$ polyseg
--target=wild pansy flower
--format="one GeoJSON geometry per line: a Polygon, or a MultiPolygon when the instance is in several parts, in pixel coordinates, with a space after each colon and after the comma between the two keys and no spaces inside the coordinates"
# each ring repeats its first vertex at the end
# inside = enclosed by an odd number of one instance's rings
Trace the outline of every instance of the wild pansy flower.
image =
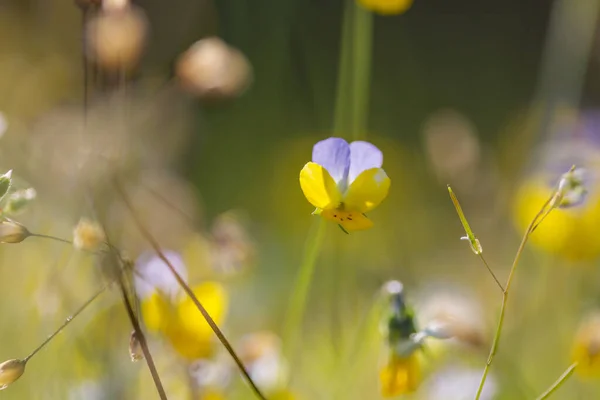
{"type": "Polygon", "coordinates": [[[358,3],[365,8],[376,13],[387,15],[400,14],[405,12],[412,6],[413,0],[358,0],[358,3]]]}
{"type": "Polygon", "coordinates": [[[337,223],[346,231],[364,230],[370,228],[373,224],[365,214],[378,206],[388,194],[390,184],[390,180],[382,168],[383,156],[380,150],[372,144],[362,141],[356,141],[349,144],[343,139],[332,137],[319,142],[313,147],[312,162],[308,162],[300,172],[300,184],[306,198],[316,209],[315,213],[326,219],[337,223]]]}
{"type": "Polygon", "coordinates": [[[404,300],[403,288],[400,282],[393,281],[386,284],[385,288],[388,293],[390,301],[389,314],[386,319],[383,334],[386,339],[388,352],[387,361],[380,372],[380,380],[381,396],[386,397],[393,397],[403,394],[410,393],[416,390],[421,380],[421,369],[418,354],[423,338],[415,340],[417,333],[412,310],[408,308],[404,300]]]}
{"type": "MultiPolygon", "coordinates": [[[[182,291],[170,270],[158,256],[152,255],[143,255],[137,260],[136,265],[135,288],[141,300],[141,309],[145,324],[149,331],[161,334],[181,357],[188,360],[195,360],[209,357],[213,354],[215,339],[213,332],[191,299],[182,291]]],[[[227,295],[225,289],[217,282],[206,281],[200,284],[191,286],[192,290],[216,323],[220,325],[224,319],[227,308],[227,295]]],[[[179,274],[187,281],[187,272],[180,255],[166,250],[165,255],[179,274]]]]}

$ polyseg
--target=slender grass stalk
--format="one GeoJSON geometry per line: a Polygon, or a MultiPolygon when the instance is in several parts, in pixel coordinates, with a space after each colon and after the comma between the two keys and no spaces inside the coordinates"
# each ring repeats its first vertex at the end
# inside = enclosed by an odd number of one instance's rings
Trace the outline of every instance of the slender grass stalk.
{"type": "Polygon", "coordinates": [[[548,208],[555,198],[556,194],[553,194],[545,203],[530,223],[527,228],[518,249],[509,273],[503,294],[502,302],[498,324],[490,351],[475,398],[477,400],[479,400],[481,395],[492,363],[497,352],[499,342],[503,327],[505,314],[509,292],[513,279],[515,271],[529,237],[533,229],[537,224],[538,220],[551,211],[553,207],[548,208]]]}
{"type": "Polygon", "coordinates": [[[125,284],[121,275],[119,275],[119,279],[117,281],[128,316],[133,327],[146,361],[148,367],[161,400],[167,400],[167,396],[161,381],[144,334],[127,293],[127,290],[125,284]]]}
{"type": "Polygon", "coordinates": [[[546,391],[537,398],[537,400],[543,400],[548,398],[564,384],[574,372],[578,364],[579,363],[575,362],[568,367],[563,373],[546,391]]]}
{"type": "Polygon", "coordinates": [[[296,350],[299,335],[306,306],[310,286],[316,265],[316,261],[322,244],[326,227],[326,222],[318,216],[317,227],[313,227],[312,234],[309,235],[306,246],[302,263],[299,269],[284,322],[283,333],[283,337],[284,353],[291,359],[296,350]]]}
{"type": "Polygon", "coordinates": [[[471,228],[465,216],[461,206],[456,196],[448,184],[448,191],[456,211],[466,233],[466,238],[469,242],[474,253],[479,256],[479,257],[488,271],[491,275],[502,292],[505,292],[504,288],[487,262],[482,253],[482,248],[479,241],[476,237],[471,228]]]}
{"type": "Polygon", "coordinates": [[[107,289],[108,285],[105,285],[92,296],[72,314],[66,318],[62,325],[60,326],[50,335],[37,347],[27,356],[22,360],[25,362],[27,362],[41,350],[55,337],[63,330],[80,314],[97,298],[107,289]]]}
{"type": "Polygon", "coordinates": [[[371,72],[372,52],[373,30],[373,13],[359,5],[356,1],[351,1],[354,8],[353,19],[352,40],[353,44],[352,65],[353,72],[352,75],[352,113],[351,136],[354,141],[363,138],[366,134],[369,107],[371,72]]]}
{"type": "Polygon", "coordinates": [[[188,295],[202,315],[215,334],[232,358],[240,371],[257,397],[263,400],[267,399],[256,385],[243,364],[241,360],[221,330],[190,288],[168,259],[164,254],[158,243],[146,228],[135,211],[129,197],[116,179],[114,183],[117,190],[140,232],[152,247],[157,255],[167,266],[184,292],[188,295]]]}

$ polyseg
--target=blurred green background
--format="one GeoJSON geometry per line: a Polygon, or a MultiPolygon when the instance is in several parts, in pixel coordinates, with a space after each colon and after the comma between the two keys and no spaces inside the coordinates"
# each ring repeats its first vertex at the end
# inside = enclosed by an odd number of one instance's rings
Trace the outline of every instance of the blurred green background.
{"type": "MultiPolygon", "coordinates": [[[[600,284],[597,259],[600,252],[597,181],[600,149],[600,119],[594,117],[599,95],[598,0],[521,1],[418,0],[402,15],[375,15],[368,127],[363,137],[383,150],[384,168],[393,182],[388,198],[370,216],[376,225],[370,230],[346,235],[333,225],[328,226],[311,287],[298,354],[288,357],[289,390],[298,399],[376,399],[385,344],[368,318],[382,283],[400,279],[422,325],[433,312],[464,315],[476,339],[437,342],[424,358],[423,382],[410,399],[472,399],[490,347],[502,295],[466,242],[458,240],[464,233],[445,188],[451,183],[494,271],[504,283],[524,228],[540,206],[524,188],[541,181],[550,188],[572,163],[590,169],[589,196],[583,209],[567,210],[538,229],[545,230],[526,249],[513,284],[501,345],[489,379],[489,399],[534,399],[570,365],[570,349],[581,320],[598,306],[600,284]]],[[[91,83],[87,126],[83,128],[82,10],[69,0],[2,0],[0,8],[0,112],[8,127],[0,139],[0,168],[14,170],[18,187],[36,187],[38,199],[17,219],[33,231],[68,238],[80,217],[101,214],[119,245],[134,259],[148,248],[106,177],[114,173],[126,182],[139,213],[163,247],[182,253],[192,281],[219,280],[229,293],[229,311],[223,327],[236,349],[245,335],[266,330],[279,336],[307,239],[318,221],[298,184],[298,172],[310,159],[313,144],[332,135],[349,137],[333,128],[344,0],[148,0],[133,2],[145,12],[149,29],[141,62],[128,77],[126,86],[91,83]],[[178,58],[194,41],[214,34],[246,55],[254,74],[248,90],[225,101],[208,103],[184,92],[174,80],[178,58]],[[233,233],[220,243],[218,221],[234,214],[233,233]],[[215,253],[233,266],[234,273],[225,273],[214,261],[215,253]],[[90,205],[89,191],[97,195],[95,208],[90,205]]],[[[116,289],[99,299],[28,364],[25,375],[0,395],[18,399],[158,399],[143,361],[132,364],[126,351],[131,330],[116,289]]],[[[64,245],[33,238],[21,244],[0,246],[0,359],[24,357],[95,291],[100,275],[92,257],[64,245]]],[[[151,345],[170,398],[190,398],[187,368],[160,337],[151,337],[151,345]]],[[[594,399],[600,397],[600,384],[574,375],[553,399],[594,399]]],[[[253,398],[235,370],[223,398],[253,398]]]]}

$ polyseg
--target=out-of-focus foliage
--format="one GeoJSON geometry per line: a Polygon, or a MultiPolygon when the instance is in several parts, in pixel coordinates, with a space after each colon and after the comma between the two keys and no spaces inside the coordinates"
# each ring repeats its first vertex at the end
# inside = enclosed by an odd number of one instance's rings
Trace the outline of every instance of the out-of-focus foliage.
{"type": "MultiPolygon", "coordinates": [[[[100,12],[96,1],[8,0],[0,4],[0,172],[13,170],[10,190],[2,200],[0,260],[0,312],[2,316],[0,360],[22,360],[115,275],[107,274],[94,251],[116,247],[128,266],[125,282],[137,315],[142,315],[150,349],[169,398],[248,399],[252,394],[233,363],[189,298],[184,296],[161,261],[150,276],[177,287],[174,294],[159,285],[139,286],[137,268],[155,254],[115,187],[116,181],[125,189],[142,224],[168,254],[177,254],[188,282],[238,352],[251,377],[271,399],[377,399],[382,393],[381,382],[392,383],[383,394],[413,391],[407,398],[456,400],[474,397],[490,348],[502,294],[477,257],[459,240],[464,232],[446,192],[451,184],[496,276],[504,283],[523,231],[571,164],[584,169],[587,194],[580,206],[553,210],[531,236],[515,275],[500,346],[481,399],[536,398],[575,360],[581,365],[554,397],[596,399],[599,395],[597,345],[600,238],[600,124],[598,118],[600,52],[596,35],[587,48],[581,41],[584,18],[567,18],[557,35],[555,22],[579,7],[557,7],[565,1],[358,1],[375,12],[367,140],[384,153],[385,173],[393,183],[379,206],[367,214],[376,224],[370,229],[345,235],[334,223],[326,225],[299,334],[299,350],[289,355],[282,337],[287,307],[309,235],[318,221],[298,182],[300,169],[311,160],[313,144],[329,137],[350,135],[332,130],[344,6],[353,2],[337,0],[317,1],[139,1],[124,14],[118,1],[100,12]],[[416,355],[398,359],[380,331],[381,285],[394,278],[403,282],[407,303],[414,307],[414,334],[441,325],[450,339],[426,340],[416,355]],[[548,54],[549,39],[563,38],[558,65],[548,54]],[[571,67],[582,80],[579,88],[568,87],[571,67]],[[589,57],[576,66],[573,54],[583,48],[589,57]],[[42,235],[75,242],[75,246],[42,235]]],[[[130,346],[132,328],[117,285],[112,284],[29,362],[23,375],[10,363],[0,366],[0,385],[11,383],[2,394],[17,399],[158,399],[143,357],[133,364],[130,346]]]]}

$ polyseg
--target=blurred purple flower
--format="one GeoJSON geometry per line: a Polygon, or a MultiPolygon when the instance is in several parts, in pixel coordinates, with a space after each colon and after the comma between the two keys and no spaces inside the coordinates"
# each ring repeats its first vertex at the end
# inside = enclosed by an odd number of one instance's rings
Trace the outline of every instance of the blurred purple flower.
{"type": "MultiPolygon", "coordinates": [[[[180,291],[180,287],[176,279],[165,262],[157,255],[153,252],[146,252],[139,256],[135,264],[135,269],[137,273],[134,278],[135,288],[139,297],[143,299],[153,294],[154,292],[159,291],[172,298],[176,297],[180,291]]],[[[164,250],[163,253],[168,260],[184,281],[187,281],[187,269],[180,255],[174,251],[164,250]]]]}

